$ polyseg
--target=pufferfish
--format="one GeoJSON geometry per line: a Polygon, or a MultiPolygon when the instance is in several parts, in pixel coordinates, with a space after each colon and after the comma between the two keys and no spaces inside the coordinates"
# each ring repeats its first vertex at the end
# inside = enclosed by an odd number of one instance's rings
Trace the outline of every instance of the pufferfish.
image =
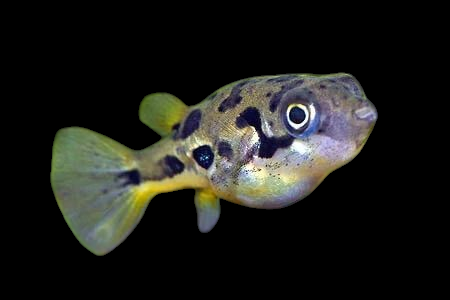
{"type": "Polygon", "coordinates": [[[144,98],[139,109],[140,120],[163,138],[144,150],[132,150],[107,137],[84,128],[72,127],[59,130],[54,140],[51,173],[51,184],[59,207],[72,232],[82,245],[96,255],[104,255],[122,243],[140,221],[151,199],[158,194],[183,189],[195,189],[194,201],[197,212],[198,227],[201,232],[209,232],[219,220],[221,199],[252,208],[273,209],[285,207],[306,197],[333,171],[352,160],[362,149],[377,120],[377,112],[374,106],[366,97],[360,85],[352,75],[341,73],[329,75],[297,74],[255,77],[234,82],[219,89],[197,105],[188,106],[170,93],[153,93],[144,98]]]}

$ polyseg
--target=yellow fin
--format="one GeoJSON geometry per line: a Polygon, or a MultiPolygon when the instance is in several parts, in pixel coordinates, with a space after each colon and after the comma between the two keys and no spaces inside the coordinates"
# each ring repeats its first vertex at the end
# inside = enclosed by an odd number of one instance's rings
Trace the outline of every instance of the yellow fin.
{"type": "Polygon", "coordinates": [[[198,227],[200,232],[205,233],[209,232],[215,226],[219,219],[220,213],[220,200],[211,190],[207,189],[197,189],[195,195],[195,204],[197,212],[198,227]]]}
{"type": "Polygon", "coordinates": [[[140,105],[139,112],[139,117],[141,121],[161,136],[165,136],[171,133],[175,125],[179,123],[185,115],[188,107],[183,102],[173,95],[166,93],[153,93],[144,98],[140,105]]]}
{"type": "Polygon", "coordinates": [[[74,234],[81,244],[96,255],[103,255],[109,252],[119,245],[131,232],[140,221],[149,202],[156,194],[141,180],[140,173],[135,160],[133,151],[107,137],[89,130],[81,128],[72,127],[59,130],[54,140],[51,175],[51,183],[59,207],[66,221],[74,234]]]}

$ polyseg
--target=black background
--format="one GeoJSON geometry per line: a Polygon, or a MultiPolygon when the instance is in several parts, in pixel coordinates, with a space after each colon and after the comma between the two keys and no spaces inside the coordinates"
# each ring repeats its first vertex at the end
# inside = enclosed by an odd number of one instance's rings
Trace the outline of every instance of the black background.
{"type": "MultiPolygon", "coordinates": [[[[181,283],[187,282],[200,295],[206,291],[204,281],[216,281],[215,295],[230,291],[234,296],[244,288],[265,293],[272,288],[278,294],[286,291],[303,296],[313,280],[318,292],[381,293],[404,278],[399,271],[416,269],[415,257],[411,258],[411,248],[422,249],[423,241],[415,238],[416,230],[404,217],[408,214],[425,231],[422,213],[409,213],[411,194],[435,185],[423,182],[417,166],[427,164],[430,157],[423,158],[423,148],[436,149],[440,142],[416,130],[432,130],[436,114],[423,114],[435,106],[432,98],[417,96],[415,90],[429,91],[422,78],[435,78],[435,69],[443,65],[439,59],[439,31],[428,24],[445,19],[438,16],[424,25],[423,16],[437,14],[425,10],[424,4],[414,13],[414,5],[386,6],[382,4],[320,3],[311,2],[250,4],[248,12],[242,4],[220,3],[216,5],[168,2],[169,9],[159,8],[159,1],[142,7],[119,5],[73,5],[48,7],[41,4],[10,12],[14,20],[5,27],[3,65],[3,91],[4,147],[7,152],[3,157],[4,162],[12,164],[3,174],[4,194],[2,215],[5,221],[2,250],[12,250],[14,255],[4,255],[7,276],[6,287],[21,281],[23,288],[12,291],[83,293],[99,290],[102,294],[137,291],[146,297],[153,297],[160,281],[171,286],[163,292],[178,291],[187,294],[181,283]],[[328,74],[347,71],[360,81],[368,97],[378,109],[379,119],[365,147],[355,160],[333,173],[307,198],[287,208],[276,210],[257,210],[239,206],[223,201],[220,221],[209,234],[198,233],[192,190],[156,196],[151,202],[142,220],[124,243],[104,257],[96,257],[79,244],[62,217],[50,186],[50,166],[53,138],[59,129],[70,126],[81,126],[103,134],[133,149],[143,149],[160,138],[138,120],[138,105],[144,96],[154,92],[170,92],[189,104],[197,103],[210,93],[228,83],[251,76],[293,73],[328,74]],[[414,237],[414,242],[399,248],[406,233],[414,237]],[[414,174],[415,180],[403,180],[406,173],[414,174]],[[19,104],[19,109],[10,109],[7,104],[19,104]],[[7,208],[11,202],[18,207],[14,211],[7,208]],[[408,264],[407,268],[397,262],[404,260],[408,264]]],[[[426,172],[429,178],[437,177],[434,172],[426,172]]]]}
{"type": "MultiPolygon", "coordinates": [[[[215,228],[209,234],[202,234],[197,230],[193,190],[185,190],[157,196],[151,201],[141,222],[127,240],[109,255],[117,256],[130,254],[143,255],[150,252],[180,251],[184,249],[208,251],[223,247],[233,252],[246,252],[261,251],[260,247],[279,248],[289,252],[298,247],[314,247],[315,241],[332,249],[338,243],[362,241],[362,247],[368,242],[367,235],[375,234],[376,223],[381,221],[373,218],[372,211],[378,204],[378,200],[370,197],[379,186],[375,174],[377,167],[377,145],[380,139],[375,128],[371,137],[362,152],[352,162],[331,174],[309,197],[287,208],[276,210],[256,210],[221,201],[221,217],[215,228]]],[[[53,128],[49,135],[49,149],[54,135],[59,128],[74,126],[85,127],[105,135],[133,149],[143,149],[160,139],[157,135],[138,120],[138,106],[143,97],[154,92],[170,92],[188,104],[195,104],[221,86],[240,79],[253,76],[290,73],[323,73],[346,72],[353,74],[361,83],[370,99],[377,105],[375,86],[372,76],[353,68],[346,63],[316,66],[289,59],[281,60],[275,65],[264,66],[264,60],[224,60],[219,57],[205,59],[174,55],[162,57],[149,57],[147,64],[132,60],[117,62],[101,59],[75,63],[71,67],[84,76],[69,78],[68,82],[63,82],[66,92],[63,99],[54,106],[53,128]]],[[[52,206],[53,233],[59,237],[53,246],[63,252],[73,252],[77,255],[90,255],[78,243],[65,223],[55,202],[52,206]]]]}
{"type": "MultiPolygon", "coordinates": [[[[48,104],[52,112],[47,144],[50,159],[53,138],[58,129],[71,126],[84,127],[105,135],[133,149],[142,149],[156,142],[160,137],[138,120],[138,106],[143,97],[153,92],[170,92],[188,104],[195,104],[217,89],[231,82],[248,77],[290,73],[309,73],[322,74],[344,72],[354,75],[362,85],[368,97],[377,107],[382,119],[383,113],[380,108],[384,95],[378,84],[378,65],[363,53],[356,54],[344,51],[330,54],[325,51],[312,56],[297,49],[274,51],[253,52],[257,48],[218,53],[204,48],[193,50],[184,43],[167,49],[159,45],[137,51],[138,45],[125,52],[115,51],[108,47],[88,47],[70,52],[61,65],[54,68],[54,90],[58,100],[48,104]]],[[[373,241],[380,238],[378,228],[383,221],[377,213],[382,202],[378,195],[380,186],[378,154],[383,145],[376,126],[363,151],[350,163],[328,176],[322,184],[307,198],[289,207],[277,210],[256,210],[221,201],[221,215],[218,223],[210,233],[202,234],[197,229],[193,190],[185,190],[156,196],[150,203],[142,220],[126,241],[105,257],[129,257],[144,258],[148,255],[166,257],[171,254],[175,257],[200,259],[205,252],[214,255],[250,256],[260,255],[263,259],[295,254],[302,249],[327,256],[350,251],[361,253],[376,246],[373,241]]],[[[82,247],[71,233],[51,195],[48,204],[47,235],[49,242],[44,245],[56,253],[66,253],[80,257],[90,258],[95,256],[82,247]]]]}

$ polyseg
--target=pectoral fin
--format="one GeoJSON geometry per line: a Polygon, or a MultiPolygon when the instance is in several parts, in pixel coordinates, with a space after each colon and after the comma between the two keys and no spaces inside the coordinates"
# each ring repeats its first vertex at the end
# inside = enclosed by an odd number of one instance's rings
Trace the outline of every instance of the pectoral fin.
{"type": "Polygon", "coordinates": [[[153,93],[144,98],[140,105],[139,112],[139,117],[141,121],[161,136],[165,136],[171,133],[174,127],[182,120],[186,113],[188,107],[183,102],[173,95],[166,93],[153,93]]]}
{"type": "Polygon", "coordinates": [[[195,202],[197,213],[198,227],[201,233],[205,233],[209,232],[215,226],[218,221],[220,214],[220,199],[210,190],[204,189],[196,190],[195,198],[195,202]]]}

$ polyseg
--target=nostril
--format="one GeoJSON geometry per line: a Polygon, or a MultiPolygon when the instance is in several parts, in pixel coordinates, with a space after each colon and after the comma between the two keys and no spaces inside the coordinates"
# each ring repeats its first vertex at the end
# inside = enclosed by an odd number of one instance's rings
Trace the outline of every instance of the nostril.
{"type": "Polygon", "coordinates": [[[358,109],[354,111],[354,115],[357,119],[369,121],[375,121],[377,118],[377,112],[375,108],[372,104],[369,104],[365,106],[358,109]]]}

